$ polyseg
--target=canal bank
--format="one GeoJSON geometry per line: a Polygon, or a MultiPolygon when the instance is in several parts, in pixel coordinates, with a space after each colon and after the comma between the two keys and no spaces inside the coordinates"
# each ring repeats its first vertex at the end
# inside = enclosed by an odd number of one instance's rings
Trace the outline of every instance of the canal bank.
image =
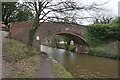
{"type": "Polygon", "coordinates": [[[107,44],[102,44],[98,46],[90,47],[89,50],[90,48],[88,55],[101,57],[106,58],[118,60],[120,60],[119,47],[120,42],[118,41],[113,41],[115,42],[105,43],[107,44]]]}
{"type": "Polygon", "coordinates": [[[70,72],[69,71],[65,71],[67,70],[62,66],[55,60],[51,57],[46,54],[48,53],[40,52],[42,53],[41,56],[41,65],[39,71],[40,69],[39,73],[40,71],[39,76],[39,78],[74,78],[70,72]]]}
{"type": "Polygon", "coordinates": [[[112,59],[98,57],[92,56],[81,54],[70,52],[66,51],[62,49],[57,49],[50,47],[45,46],[41,46],[41,50],[47,53],[48,53],[49,56],[53,56],[51,57],[53,58],[59,63],[63,66],[64,66],[66,70],[72,73],[72,75],[76,77],[77,78],[114,78],[118,77],[118,62],[120,62],[120,61],[119,61],[112,59]]]}
{"type": "Polygon", "coordinates": [[[29,51],[28,47],[24,44],[20,42],[13,39],[3,38],[5,39],[3,45],[4,43],[3,48],[3,61],[4,59],[3,64],[5,65],[2,65],[3,69],[3,73],[2,71],[3,76],[1,77],[6,78],[70,78],[73,76],[67,71],[66,71],[64,67],[63,67],[58,63],[56,63],[56,61],[52,59],[52,60],[47,57],[49,56],[44,56],[44,57],[39,54],[37,53],[39,53],[35,48],[31,48],[32,52],[30,51],[29,51]],[[6,64],[6,62],[10,64],[11,65],[6,64]],[[49,69],[48,67],[49,65],[49,69]],[[53,69],[53,73],[52,71],[53,69]],[[57,72],[54,72],[55,71],[57,72]]]}

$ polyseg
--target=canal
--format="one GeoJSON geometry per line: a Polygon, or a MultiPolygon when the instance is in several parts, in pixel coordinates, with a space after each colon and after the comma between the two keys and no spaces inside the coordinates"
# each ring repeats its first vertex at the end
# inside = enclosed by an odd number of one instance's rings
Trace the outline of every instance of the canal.
{"type": "Polygon", "coordinates": [[[114,78],[118,76],[118,61],[116,60],[104,58],[99,57],[91,56],[84,54],[80,54],[66,51],[62,49],[56,49],[54,48],[41,45],[41,51],[48,53],[48,55],[53,57],[56,61],[66,68],[67,71],[71,72],[73,76],[77,78],[81,77],[85,78],[83,77],[88,78],[103,78],[108,77],[106,78],[111,78],[115,77],[114,78]]]}

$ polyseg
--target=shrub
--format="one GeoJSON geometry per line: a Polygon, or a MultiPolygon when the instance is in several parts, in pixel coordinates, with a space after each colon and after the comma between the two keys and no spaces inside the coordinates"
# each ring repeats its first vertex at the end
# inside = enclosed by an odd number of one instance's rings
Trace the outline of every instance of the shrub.
{"type": "Polygon", "coordinates": [[[74,52],[76,47],[75,45],[69,45],[68,51],[70,51],[74,52]]]}
{"type": "Polygon", "coordinates": [[[120,27],[116,26],[117,27],[110,27],[113,25],[109,24],[92,24],[94,25],[90,25],[86,27],[86,33],[85,38],[89,45],[92,46],[98,46],[102,44],[108,43],[112,41],[120,41],[120,36],[119,38],[120,34],[120,27]]]}
{"type": "Polygon", "coordinates": [[[98,24],[96,25],[92,25],[87,27],[88,32],[91,36],[93,40],[96,38],[100,40],[106,40],[113,39],[115,34],[115,30],[114,32],[112,27],[109,26],[111,25],[103,24],[98,24]]]}

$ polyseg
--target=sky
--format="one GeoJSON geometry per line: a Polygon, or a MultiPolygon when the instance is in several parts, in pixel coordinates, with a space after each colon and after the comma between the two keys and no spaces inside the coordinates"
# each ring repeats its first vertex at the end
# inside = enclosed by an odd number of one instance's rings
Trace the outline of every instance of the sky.
{"type": "MultiPolygon", "coordinates": [[[[109,10],[111,10],[110,14],[112,14],[116,16],[118,16],[118,3],[120,0],[76,0],[74,1],[81,2],[83,4],[87,4],[95,2],[94,3],[102,4],[106,2],[109,2],[107,3],[102,7],[109,10]]],[[[1,1],[7,1],[5,2],[10,1],[12,0],[10,0],[0,0],[1,1]]],[[[85,22],[85,24],[90,24],[87,22],[85,22]]],[[[54,0],[57,1],[59,0],[54,0]]],[[[120,3],[119,6],[120,7],[120,3]]],[[[20,0],[20,1],[21,1],[22,0],[20,0]]],[[[49,1],[50,0],[48,0],[48,1],[49,1]]],[[[120,11],[119,10],[119,12],[120,12],[120,11]]],[[[119,14],[120,16],[120,13],[119,14]]],[[[120,8],[119,8],[119,9],[120,9],[120,8]]]]}
{"type": "MultiPolygon", "coordinates": [[[[102,6],[104,9],[106,9],[106,10],[110,10],[110,13],[111,15],[118,16],[118,2],[120,2],[120,0],[74,0],[82,3],[82,4],[90,4],[91,3],[103,4],[103,3],[106,3],[106,4],[105,4],[102,6]],[[107,2],[107,3],[106,2],[107,2]]],[[[91,22],[88,22],[88,21],[83,21],[83,23],[82,23],[83,25],[88,25],[88,24],[91,24],[91,22]]],[[[120,3],[119,3],[119,7],[120,7],[120,3]]],[[[119,16],[120,16],[120,13],[119,13],[119,16]]],[[[119,11],[120,12],[120,10],[119,11]]],[[[120,9],[120,8],[119,8],[120,9]]]]}
{"type": "Polygon", "coordinates": [[[92,2],[100,3],[101,4],[102,3],[108,2],[108,3],[105,4],[103,7],[107,9],[112,10],[112,11],[114,15],[117,15],[118,16],[118,3],[120,0],[76,0],[81,2],[82,1],[84,4],[92,3],[92,2]],[[108,1],[109,1],[109,2],[108,1]]]}
{"type": "MultiPolygon", "coordinates": [[[[82,4],[87,4],[87,5],[91,3],[104,4],[102,7],[107,10],[110,10],[110,13],[111,15],[118,16],[118,2],[120,2],[120,0],[74,0],[78,2],[81,2],[82,4]],[[106,4],[104,4],[105,2],[106,4]],[[107,3],[106,2],[107,2],[107,3]]],[[[89,24],[89,22],[86,22],[87,21],[83,22],[83,25],[86,25],[89,24]]],[[[120,7],[120,4],[119,4],[119,7],[120,7]]],[[[56,0],[57,1],[57,0],[56,0]]],[[[120,8],[119,8],[120,9],[120,8]]],[[[120,11],[119,12],[120,12],[120,11]]],[[[120,13],[119,13],[120,14],[120,13]]]]}
{"type": "MultiPolygon", "coordinates": [[[[82,2],[84,4],[94,3],[92,2],[100,4],[107,2],[109,3],[106,3],[103,7],[107,9],[112,10],[112,11],[114,15],[118,15],[118,3],[120,0],[76,0],[74,1],[82,2]]],[[[54,0],[56,1],[58,0],[54,0]]],[[[21,1],[22,0],[20,0],[20,1],[21,1]]],[[[50,0],[48,0],[48,1],[49,1],[50,0]]]]}
{"type": "MultiPolygon", "coordinates": [[[[75,1],[81,2],[85,4],[92,3],[92,2],[96,2],[96,3],[104,3],[104,2],[108,2],[107,4],[104,5],[105,8],[112,10],[113,14],[118,15],[118,3],[120,0],[75,0],[75,1]],[[109,1],[109,2],[108,1],[109,1]]],[[[14,1],[14,0],[0,0],[0,1],[2,1],[2,2],[14,1]]],[[[56,0],[57,1],[57,0],[56,0]]]]}

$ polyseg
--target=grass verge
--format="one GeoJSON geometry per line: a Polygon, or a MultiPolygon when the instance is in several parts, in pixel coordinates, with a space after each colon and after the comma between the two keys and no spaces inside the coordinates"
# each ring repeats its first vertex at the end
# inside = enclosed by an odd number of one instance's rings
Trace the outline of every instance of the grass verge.
{"type": "Polygon", "coordinates": [[[13,39],[7,39],[6,37],[6,43],[5,48],[4,59],[5,61],[10,63],[14,65],[12,65],[13,69],[12,72],[12,76],[9,77],[14,78],[36,78],[37,76],[38,71],[40,66],[40,55],[37,53],[39,53],[35,48],[31,47],[31,48],[26,47],[28,46],[20,42],[13,39]]]}
{"type": "Polygon", "coordinates": [[[35,55],[35,56],[27,58],[24,59],[14,64],[16,65],[14,66],[15,68],[15,70],[16,74],[12,77],[15,78],[36,78],[40,76],[37,74],[40,66],[40,57],[37,55],[35,55]]]}
{"type": "Polygon", "coordinates": [[[62,66],[58,63],[57,63],[56,59],[55,61],[52,57],[48,57],[52,60],[53,65],[53,69],[56,77],[59,78],[70,78],[73,80],[74,79],[74,78],[70,72],[69,72],[62,66]],[[72,78],[73,78],[73,79],[72,79],[72,78]]]}
{"type": "Polygon", "coordinates": [[[103,45],[90,48],[90,52],[88,53],[89,55],[102,57],[114,59],[120,59],[120,55],[118,53],[118,49],[119,51],[118,47],[118,43],[114,42],[113,43],[105,44],[103,44],[103,45]]]}
{"type": "Polygon", "coordinates": [[[21,42],[17,41],[13,39],[7,39],[7,44],[5,46],[6,50],[5,51],[7,52],[3,55],[5,56],[5,60],[9,62],[16,62],[21,60],[25,58],[32,57],[30,56],[38,55],[39,52],[38,52],[36,48],[30,47],[32,48],[28,48],[28,46],[21,42]]]}

